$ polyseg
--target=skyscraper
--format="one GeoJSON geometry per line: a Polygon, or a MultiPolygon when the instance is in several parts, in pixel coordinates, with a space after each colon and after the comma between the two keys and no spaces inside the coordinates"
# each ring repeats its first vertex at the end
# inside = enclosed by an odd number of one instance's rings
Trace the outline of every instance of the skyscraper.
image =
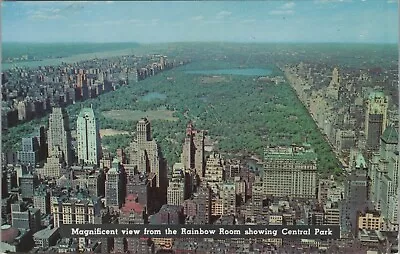
{"type": "Polygon", "coordinates": [[[100,147],[100,143],[99,128],[95,118],[94,113],[92,108],[83,108],[80,113],[77,119],[77,131],[78,153],[78,160],[80,163],[98,165],[101,151],[100,147]]]}
{"type": "Polygon", "coordinates": [[[162,189],[166,190],[167,180],[167,174],[158,145],[156,141],[152,139],[151,134],[151,130],[150,123],[147,118],[142,118],[144,119],[139,120],[136,127],[137,133],[137,142],[133,142],[131,145],[131,163],[136,164],[139,172],[148,174],[151,173],[155,174],[156,178],[156,187],[162,187],[162,189]]]}
{"type": "Polygon", "coordinates": [[[180,163],[176,163],[173,168],[173,173],[172,177],[169,181],[169,183],[167,191],[167,204],[172,205],[182,205],[185,199],[186,194],[185,191],[185,177],[184,170],[179,166],[184,166],[180,163]]]}
{"type": "Polygon", "coordinates": [[[365,130],[367,149],[372,150],[377,150],[379,146],[381,136],[387,125],[387,120],[388,98],[381,92],[374,92],[369,95],[366,101],[365,105],[366,109],[365,110],[365,130]]]}
{"type": "Polygon", "coordinates": [[[345,185],[344,198],[342,201],[340,214],[341,222],[341,229],[343,233],[351,233],[355,234],[358,230],[357,219],[357,214],[363,211],[368,208],[368,178],[366,172],[363,170],[354,170],[351,174],[346,180],[345,185]]]}
{"type": "Polygon", "coordinates": [[[118,160],[115,159],[112,164],[112,168],[108,170],[106,177],[105,201],[106,206],[111,207],[120,208],[123,199],[122,184],[122,179],[121,168],[118,160]]]}
{"type": "Polygon", "coordinates": [[[139,120],[137,124],[137,141],[139,145],[144,145],[147,141],[151,141],[151,130],[150,123],[147,118],[142,118],[144,119],[139,120]]]}
{"type": "Polygon", "coordinates": [[[333,72],[332,73],[332,78],[330,83],[328,87],[327,86],[326,95],[329,97],[335,100],[338,100],[338,95],[340,87],[340,81],[339,72],[337,68],[334,68],[333,72]]]}
{"type": "Polygon", "coordinates": [[[22,138],[22,151],[18,151],[17,155],[19,161],[22,165],[26,165],[31,164],[29,165],[35,166],[39,159],[39,143],[36,137],[30,137],[26,138],[22,138]]]}
{"type": "Polygon", "coordinates": [[[185,186],[184,182],[180,181],[170,181],[167,192],[167,204],[172,205],[182,205],[184,201],[185,193],[185,186]]]}
{"type": "Polygon", "coordinates": [[[64,161],[68,164],[72,163],[71,148],[71,136],[69,126],[69,118],[67,112],[63,108],[55,107],[49,117],[49,125],[47,133],[48,141],[48,154],[50,157],[54,155],[54,152],[61,151],[62,155],[64,161]]]}
{"type": "Polygon", "coordinates": [[[214,152],[214,153],[210,155],[207,159],[205,172],[204,179],[208,184],[217,183],[221,183],[225,180],[224,177],[224,161],[221,155],[217,153],[214,152]]]}
{"type": "Polygon", "coordinates": [[[163,70],[164,69],[166,65],[166,61],[165,56],[161,56],[160,59],[161,70],[163,70]]]}
{"type": "Polygon", "coordinates": [[[204,140],[205,136],[203,131],[195,130],[192,123],[189,122],[186,129],[186,135],[181,156],[181,160],[185,167],[185,169],[194,169],[197,175],[202,179],[204,175],[205,164],[204,153],[204,140]]]}
{"type": "Polygon", "coordinates": [[[50,211],[50,195],[48,191],[48,187],[45,185],[40,185],[35,190],[33,198],[34,207],[40,209],[41,214],[48,214],[50,211]]]}
{"type": "Polygon", "coordinates": [[[33,198],[34,194],[34,191],[38,183],[38,179],[37,175],[33,175],[30,171],[28,174],[22,175],[19,179],[19,185],[21,190],[21,194],[22,198],[33,198]]]}
{"type": "Polygon", "coordinates": [[[398,226],[397,217],[397,212],[398,192],[400,184],[399,175],[399,160],[398,137],[398,131],[393,125],[389,125],[385,130],[381,138],[381,142],[379,154],[374,157],[372,161],[377,163],[371,163],[374,167],[369,172],[369,176],[371,179],[371,187],[372,201],[376,209],[381,210],[383,216],[388,223],[388,228],[393,228],[393,224],[398,226]]]}
{"type": "Polygon", "coordinates": [[[222,201],[223,205],[223,214],[226,215],[235,215],[236,213],[236,187],[234,182],[228,182],[230,183],[225,183],[222,185],[221,196],[222,201]]]}
{"type": "Polygon", "coordinates": [[[193,200],[196,205],[197,210],[197,214],[195,217],[195,224],[208,224],[210,223],[211,215],[211,198],[212,192],[210,188],[205,186],[201,186],[198,190],[196,194],[194,195],[193,200]]]}
{"type": "Polygon", "coordinates": [[[254,216],[258,215],[262,215],[261,214],[263,206],[264,191],[263,184],[260,177],[257,177],[255,181],[252,185],[252,213],[254,216]]]}

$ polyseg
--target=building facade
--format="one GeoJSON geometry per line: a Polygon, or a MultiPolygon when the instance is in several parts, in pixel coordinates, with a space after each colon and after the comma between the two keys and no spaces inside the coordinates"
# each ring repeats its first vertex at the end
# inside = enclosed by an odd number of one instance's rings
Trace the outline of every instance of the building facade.
{"type": "Polygon", "coordinates": [[[137,168],[138,172],[146,174],[152,173],[155,174],[157,187],[166,191],[168,182],[167,177],[167,172],[164,161],[156,141],[152,139],[151,134],[151,127],[150,123],[147,118],[142,118],[144,119],[139,120],[136,127],[136,141],[132,141],[130,148],[131,148],[130,157],[131,163],[137,168]]]}
{"type": "Polygon", "coordinates": [[[316,198],[317,178],[317,157],[313,150],[308,146],[303,146],[301,147],[295,146],[282,148],[283,147],[269,148],[265,149],[264,156],[264,174],[263,185],[265,195],[271,195],[277,197],[283,197],[288,196],[296,198],[301,198],[312,199],[316,198]]]}
{"type": "Polygon", "coordinates": [[[388,101],[388,97],[381,92],[374,92],[370,94],[365,102],[365,129],[366,141],[367,149],[374,150],[378,149],[380,141],[380,138],[387,125],[387,117],[388,101]]]}
{"type": "Polygon", "coordinates": [[[22,138],[22,151],[18,151],[17,156],[20,163],[20,164],[25,165],[29,165],[36,166],[36,164],[39,160],[39,143],[36,137],[30,137],[26,138],[22,138]]]}
{"type": "Polygon", "coordinates": [[[52,112],[49,117],[49,124],[47,133],[48,145],[48,155],[51,157],[54,151],[61,151],[63,161],[69,164],[72,162],[71,145],[71,135],[69,127],[69,118],[66,110],[58,107],[54,107],[52,112]]]}
{"type": "Polygon", "coordinates": [[[114,160],[113,164],[111,169],[109,169],[106,175],[105,201],[105,205],[109,207],[114,207],[118,209],[121,205],[123,200],[122,181],[122,174],[120,166],[118,161],[114,160]]]}
{"type": "Polygon", "coordinates": [[[204,131],[194,129],[192,122],[189,122],[186,129],[186,135],[183,147],[181,156],[181,160],[184,165],[185,169],[193,169],[196,173],[201,180],[204,175],[205,164],[204,147],[204,141],[205,135],[204,131]]]}
{"type": "Polygon", "coordinates": [[[100,143],[99,128],[92,108],[83,108],[80,113],[77,119],[77,131],[78,153],[78,159],[79,163],[88,164],[98,165],[100,158],[101,152],[100,143]]]}

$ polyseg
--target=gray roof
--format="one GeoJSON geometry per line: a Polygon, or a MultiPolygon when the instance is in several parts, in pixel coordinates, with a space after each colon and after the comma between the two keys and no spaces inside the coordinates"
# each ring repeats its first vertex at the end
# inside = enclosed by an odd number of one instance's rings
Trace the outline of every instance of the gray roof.
{"type": "Polygon", "coordinates": [[[394,127],[395,126],[389,125],[385,130],[382,135],[381,139],[386,143],[389,144],[397,144],[399,140],[398,134],[398,130],[394,127]]]}
{"type": "Polygon", "coordinates": [[[48,228],[46,228],[37,232],[33,235],[35,239],[36,238],[43,239],[47,239],[52,236],[52,235],[58,231],[58,228],[54,228],[50,229],[48,228]]]}

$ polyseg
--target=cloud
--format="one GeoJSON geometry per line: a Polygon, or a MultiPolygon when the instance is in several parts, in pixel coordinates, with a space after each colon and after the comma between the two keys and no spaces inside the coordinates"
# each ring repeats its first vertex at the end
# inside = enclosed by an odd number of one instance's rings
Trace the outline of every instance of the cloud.
{"type": "Polygon", "coordinates": [[[272,15],[290,15],[294,14],[294,11],[292,10],[272,10],[274,11],[270,11],[269,14],[272,15]]]}
{"type": "Polygon", "coordinates": [[[62,10],[64,12],[68,12],[77,13],[81,10],[85,8],[84,7],[81,3],[82,2],[76,2],[74,3],[69,5],[62,10]]]}
{"type": "Polygon", "coordinates": [[[26,12],[28,15],[28,16],[32,15],[49,14],[55,14],[60,13],[61,9],[55,8],[39,8],[41,9],[33,10],[29,10],[26,12]]]}
{"type": "Polygon", "coordinates": [[[117,20],[115,21],[104,21],[103,23],[106,25],[119,25],[123,23],[121,20],[117,20]]]}
{"type": "MultiPolygon", "coordinates": [[[[31,6],[38,6],[55,5],[53,4],[62,5],[66,5],[75,4],[78,2],[74,1],[21,1],[19,4],[31,6]]],[[[79,3],[87,3],[91,1],[89,1],[79,1],[79,3]]]]}
{"type": "MultiPolygon", "coordinates": [[[[126,23],[126,21],[120,20],[107,20],[107,21],[91,23],[77,23],[70,25],[73,27],[97,27],[107,25],[120,25],[126,23]]],[[[130,19],[128,22],[133,23],[130,19]]]]}
{"type": "Polygon", "coordinates": [[[201,16],[195,16],[190,19],[194,20],[199,21],[204,19],[204,17],[200,15],[201,16]]]}
{"type": "Polygon", "coordinates": [[[242,20],[241,23],[246,23],[244,24],[250,23],[254,23],[257,21],[254,19],[245,19],[247,20],[242,20]]]}
{"type": "MultiPolygon", "coordinates": [[[[62,8],[57,8],[39,5],[38,8],[33,7],[33,11],[32,9],[28,11],[27,12],[27,17],[32,20],[54,20],[64,18],[71,14],[75,14],[80,12],[84,7],[81,2],[77,3],[78,2],[73,2],[66,5],[68,6],[63,5],[59,6],[62,8]]],[[[64,4],[66,3],[62,3],[60,4],[64,4]]]]}
{"type": "Polygon", "coordinates": [[[233,12],[225,11],[220,11],[216,16],[217,19],[222,19],[226,17],[231,15],[232,13],[233,12]]]}
{"type": "Polygon", "coordinates": [[[359,38],[362,40],[364,40],[368,38],[369,34],[367,30],[365,30],[361,31],[361,33],[359,34],[359,38]]]}
{"type": "Polygon", "coordinates": [[[45,9],[42,9],[42,11],[52,13],[58,13],[62,10],[61,9],[55,8],[49,8],[45,9]]]}
{"type": "Polygon", "coordinates": [[[279,8],[283,9],[290,9],[294,8],[295,4],[294,2],[290,2],[286,3],[279,8]]]}
{"type": "Polygon", "coordinates": [[[106,1],[106,4],[113,4],[115,2],[113,1],[106,1]]]}
{"type": "Polygon", "coordinates": [[[132,24],[136,26],[153,26],[158,25],[159,21],[159,19],[143,20],[135,19],[131,19],[125,22],[120,21],[122,22],[120,23],[128,23],[132,24]]]}
{"type": "Polygon", "coordinates": [[[141,21],[142,20],[135,19],[131,19],[127,21],[130,23],[140,23],[141,21]]]}
{"type": "Polygon", "coordinates": [[[205,24],[226,24],[230,22],[222,19],[218,19],[216,20],[206,20],[202,23],[205,24]]]}
{"type": "Polygon", "coordinates": [[[348,3],[353,1],[351,0],[314,0],[314,3],[317,4],[335,3],[348,3]]]}
{"type": "Polygon", "coordinates": [[[278,9],[270,11],[269,14],[272,15],[290,15],[294,14],[294,12],[293,8],[295,7],[295,3],[293,2],[287,2],[278,8],[278,9]]]}
{"type": "Polygon", "coordinates": [[[61,10],[62,9],[52,8],[43,8],[35,11],[31,10],[27,12],[28,16],[29,19],[34,20],[52,20],[64,18],[64,16],[60,14],[61,10]]]}
{"type": "Polygon", "coordinates": [[[87,27],[97,27],[103,25],[100,23],[84,23],[83,25],[79,23],[77,24],[72,25],[75,27],[82,27],[80,26],[87,27]]]}
{"type": "Polygon", "coordinates": [[[39,14],[35,14],[30,16],[30,19],[37,20],[52,20],[64,18],[65,17],[57,14],[55,15],[39,14]]]}

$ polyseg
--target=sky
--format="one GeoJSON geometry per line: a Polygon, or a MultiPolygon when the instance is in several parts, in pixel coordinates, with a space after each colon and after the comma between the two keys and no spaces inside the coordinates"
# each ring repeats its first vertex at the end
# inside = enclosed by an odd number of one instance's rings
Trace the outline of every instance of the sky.
{"type": "Polygon", "coordinates": [[[198,41],[253,42],[322,42],[365,43],[397,43],[399,35],[398,4],[397,0],[322,0],[274,1],[170,1],[150,2],[86,1],[42,2],[38,1],[28,2],[1,2],[1,37],[3,42],[129,42],[150,43],[198,41]]]}

